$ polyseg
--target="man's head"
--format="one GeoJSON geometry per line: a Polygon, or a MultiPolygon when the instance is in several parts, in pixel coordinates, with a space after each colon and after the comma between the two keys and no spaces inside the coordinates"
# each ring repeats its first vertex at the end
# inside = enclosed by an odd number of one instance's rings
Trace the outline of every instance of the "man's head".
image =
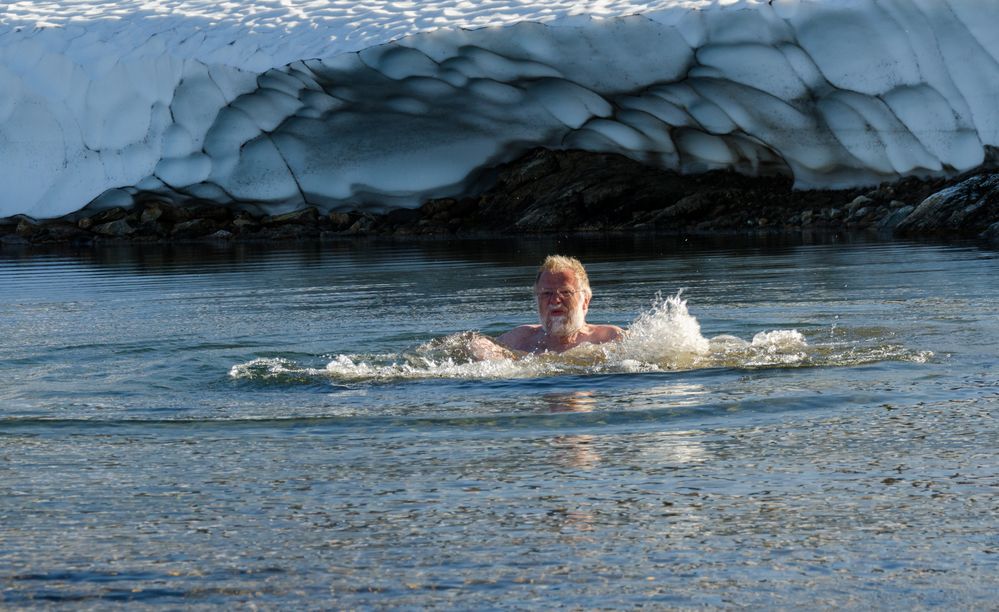
{"type": "Polygon", "coordinates": [[[546,258],[539,269],[534,287],[540,321],[547,334],[559,336],[570,336],[585,325],[585,316],[592,295],[587,274],[581,263],[576,258],[552,255],[546,258]]]}

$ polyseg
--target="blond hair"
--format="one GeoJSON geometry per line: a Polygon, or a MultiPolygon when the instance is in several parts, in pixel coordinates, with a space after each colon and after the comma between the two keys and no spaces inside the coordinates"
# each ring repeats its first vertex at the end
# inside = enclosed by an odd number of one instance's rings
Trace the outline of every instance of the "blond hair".
{"type": "Polygon", "coordinates": [[[555,273],[568,271],[573,273],[576,280],[578,290],[584,293],[588,296],[592,295],[589,282],[588,276],[581,262],[577,258],[558,255],[548,255],[542,263],[538,271],[535,282],[536,287],[543,272],[555,273]]]}

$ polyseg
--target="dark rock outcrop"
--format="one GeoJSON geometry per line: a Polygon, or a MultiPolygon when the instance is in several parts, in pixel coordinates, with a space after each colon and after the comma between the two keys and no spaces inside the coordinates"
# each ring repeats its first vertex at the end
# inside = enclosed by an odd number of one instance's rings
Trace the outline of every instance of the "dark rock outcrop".
{"type": "Polygon", "coordinates": [[[91,226],[91,231],[102,236],[121,237],[128,236],[135,233],[135,229],[128,220],[127,218],[122,217],[115,220],[91,226]]]}
{"type": "Polygon", "coordinates": [[[171,231],[171,236],[178,238],[195,238],[209,235],[215,232],[220,228],[214,220],[205,218],[197,218],[191,220],[182,222],[174,225],[171,231]]]}
{"type": "Polygon", "coordinates": [[[317,209],[314,206],[303,209],[275,216],[268,216],[261,219],[261,224],[265,226],[276,226],[292,224],[297,225],[312,226],[316,224],[319,217],[317,209]]]}
{"type": "Polygon", "coordinates": [[[993,224],[999,222],[999,174],[982,174],[965,180],[931,195],[925,199],[903,220],[898,224],[896,231],[901,235],[914,235],[932,233],[946,233],[979,234],[985,232],[993,224]]]}
{"type": "Polygon", "coordinates": [[[995,246],[999,246],[999,222],[991,224],[981,235],[980,233],[980,238],[995,246]]]}

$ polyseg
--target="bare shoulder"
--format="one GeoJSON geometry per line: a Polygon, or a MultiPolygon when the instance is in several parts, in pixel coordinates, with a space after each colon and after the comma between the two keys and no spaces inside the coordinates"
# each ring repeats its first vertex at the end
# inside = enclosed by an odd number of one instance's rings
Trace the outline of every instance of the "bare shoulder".
{"type": "Polygon", "coordinates": [[[623,329],[615,325],[592,325],[591,334],[592,342],[599,343],[614,341],[620,339],[625,333],[623,329]]]}
{"type": "Polygon", "coordinates": [[[530,351],[541,329],[541,325],[522,325],[501,335],[496,338],[496,342],[502,346],[512,349],[522,351],[530,351]]]}

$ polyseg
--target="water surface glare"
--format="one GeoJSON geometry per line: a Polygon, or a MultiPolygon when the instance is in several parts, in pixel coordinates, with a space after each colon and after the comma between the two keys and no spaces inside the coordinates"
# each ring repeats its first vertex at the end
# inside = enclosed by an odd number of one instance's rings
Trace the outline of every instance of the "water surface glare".
{"type": "Polygon", "coordinates": [[[78,251],[0,250],[0,607],[67,604],[85,608],[163,606],[548,608],[675,607],[992,607],[999,587],[999,423],[999,282],[999,256],[971,245],[761,239],[712,243],[645,237],[460,242],[361,241],[286,248],[243,245],[104,248],[78,251]],[[480,363],[468,358],[470,333],[493,335],[535,319],[529,286],[542,256],[555,251],[578,255],[587,265],[595,295],[587,319],[630,328],[623,343],[564,354],[480,363]]]}

